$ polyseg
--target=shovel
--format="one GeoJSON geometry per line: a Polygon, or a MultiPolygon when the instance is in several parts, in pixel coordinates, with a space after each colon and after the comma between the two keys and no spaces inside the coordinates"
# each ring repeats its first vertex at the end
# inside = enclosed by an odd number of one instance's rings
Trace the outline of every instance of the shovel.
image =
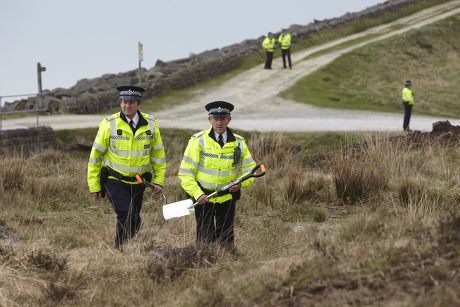
{"type": "MultiPolygon", "coordinates": [[[[155,189],[154,185],[147,181],[144,181],[142,177],[140,175],[136,175],[135,177],[137,181],[140,185],[145,185],[143,186],[148,187],[152,189],[152,190],[156,190],[155,189]]],[[[163,194],[161,194],[161,195],[165,202],[166,202],[166,196],[163,194]]]]}
{"type": "MultiPolygon", "coordinates": [[[[193,202],[191,198],[186,200],[180,201],[174,203],[163,205],[163,215],[166,220],[177,218],[188,215],[194,212],[194,208],[199,202],[193,202]]],[[[250,178],[261,177],[265,175],[265,169],[264,165],[258,165],[252,169],[251,172],[224,186],[207,196],[208,198],[212,198],[216,196],[220,193],[226,191],[232,187],[239,184],[244,181],[250,178]],[[255,172],[260,169],[260,172],[257,173],[255,172]]]]}

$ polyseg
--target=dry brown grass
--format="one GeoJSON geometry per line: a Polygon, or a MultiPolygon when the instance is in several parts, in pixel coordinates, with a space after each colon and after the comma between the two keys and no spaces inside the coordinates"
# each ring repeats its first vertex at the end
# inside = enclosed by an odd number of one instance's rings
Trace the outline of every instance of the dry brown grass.
{"type": "MultiPolygon", "coordinates": [[[[217,246],[195,247],[194,216],[165,222],[161,216],[161,207],[166,202],[146,192],[142,213],[143,225],[139,234],[126,244],[123,253],[112,248],[115,216],[108,202],[95,202],[90,198],[86,185],[86,157],[66,152],[46,151],[30,157],[6,157],[0,161],[0,203],[2,227],[19,235],[20,241],[0,239],[0,305],[10,306],[33,305],[129,305],[192,306],[215,305],[223,306],[314,305],[320,306],[405,304],[426,299],[436,305],[454,305],[459,302],[458,265],[460,257],[458,233],[460,180],[459,173],[460,150],[456,147],[444,147],[435,141],[413,142],[405,138],[397,139],[364,137],[361,144],[341,149],[321,170],[307,165],[301,148],[285,134],[267,135],[251,135],[248,141],[255,159],[267,166],[267,175],[259,179],[246,191],[238,204],[235,224],[236,242],[241,255],[233,258],[217,246]]],[[[176,177],[181,150],[172,150],[168,155],[169,165],[166,188],[167,203],[184,198],[176,177]]],[[[187,139],[177,132],[178,138],[169,137],[167,147],[181,148],[187,139]]]]}

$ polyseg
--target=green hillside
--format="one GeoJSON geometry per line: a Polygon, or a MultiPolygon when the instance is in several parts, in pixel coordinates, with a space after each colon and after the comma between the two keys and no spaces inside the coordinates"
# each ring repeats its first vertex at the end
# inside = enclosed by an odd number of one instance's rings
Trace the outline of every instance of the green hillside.
{"type": "Polygon", "coordinates": [[[360,48],[341,57],[322,69],[302,79],[291,88],[283,92],[282,97],[319,106],[336,108],[387,111],[394,112],[402,110],[400,94],[404,81],[411,78],[414,82],[414,89],[416,96],[416,102],[415,113],[460,117],[460,106],[458,99],[460,92],[458,85],[460,78],[460,59],[458,53],[460,46],[460,14],[439,22],[380,42],[360,48]]]}

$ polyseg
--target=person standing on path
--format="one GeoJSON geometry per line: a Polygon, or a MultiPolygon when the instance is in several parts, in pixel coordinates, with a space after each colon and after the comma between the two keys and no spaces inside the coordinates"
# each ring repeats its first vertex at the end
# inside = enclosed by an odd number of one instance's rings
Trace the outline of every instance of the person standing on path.
{"type": "Polygon", "coordinates": [[[283,68],[286,69],[287,67],[286,63],[286,59],[287,57],[289,68],[290,69],[292,69],[291,55],[290,51],[291,47],[291,34],[285,29],[283,29],[282,32],[278,38],[278,43],[280,44],[281,48],[283,64],[283,68]]]}
{"type": "Polygon", "coordinates": [[[407,80],[404,85],[405,85],[402,91],[402,99],[405,110],[403,124],[403,130],[406,131],[411,131],[409,126],[412,110],[412,108],[414,104],[414,92],[412,89],[412,82],[411,80],[407,80]]]}
{"type": "Polygon", "coordinates": [[[232,254],[236,253],[234,242],[234,220],[236,208],[236,202],[240,197],[240,188],[246,188],[253,182],[253,178],[232,187],[227,192],[214,198],[208,199],[208,195],[240,177],[250,172],[256,165],[249,151],[245,141],[242,137],[232,132],[228,127],[231,120],[230,113],[234,108],[233,104],[223,101],[215,101],[207,104],[205,108],[208,112],[208,118],[211,128],[194,134],[189,141],[184,153],[178,176],[185,192],[199,203],[195,207],[196,231],[196,244],[203,244],[217,242],[232,254]]]}
{"type": "Polygon", "coordinates": [[[266,53],[266,59],[264,69],[272,69],[272,64],[275,47],[275,39],[273,35],[273,33],[269,32],[267,36],[264,40],[261,46],[265,49],[266,53]]]}
{"type": "Polygon", "coordinates": [[[117,215],[115,242],[115,247],[120,249],[125,240],[132,237],[139,231],[141,224],[140,214],[145,187],[137,183],[135,176],[139,174],[145,180],[154,184],[154,194],[162,194],[166,168],[165,153],[159,129],[156,120],[150,115],[138,111],[144,89],[136,86],[119,86],[119,91],[121,112],[108,116],[100,122],[99,129],[94,141],[89,160],[87,178],[89,189],[95,199],[99,200],[107,195],[117,215]]]}

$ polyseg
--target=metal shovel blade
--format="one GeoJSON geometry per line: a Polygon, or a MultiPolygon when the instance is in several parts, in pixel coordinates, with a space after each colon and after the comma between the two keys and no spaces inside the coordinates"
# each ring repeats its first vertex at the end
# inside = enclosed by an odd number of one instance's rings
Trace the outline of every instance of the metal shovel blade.
{"type": "Polygon", "coordinates": [[[191,199],[186,199],[188,200],[179,201],[174,203],[168,204],[163,206],[163,215],[166,221],[167,220],[177,218],[188,215],[194,211],[194,208],[192,207],[194,203],[191,199]]]}

